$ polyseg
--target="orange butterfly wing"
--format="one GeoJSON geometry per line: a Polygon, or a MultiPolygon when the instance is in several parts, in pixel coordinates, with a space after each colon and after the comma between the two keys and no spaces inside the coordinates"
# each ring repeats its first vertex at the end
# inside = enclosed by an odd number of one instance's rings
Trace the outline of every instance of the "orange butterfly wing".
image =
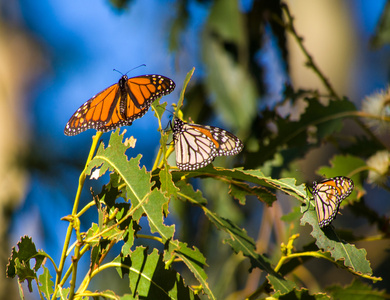
{"type": "Polygon", "coordinates": [[[88,129],[93,128],[99,131],[106,132],[122,126],[127,126],[131,125],[133,121],[143,116],[147,111],[154,100],[173,91],[175,87],[175,83],[169,78],[159,75],[144,75],[128,79],[127,75],[123,75],[117,84],[110,86],[87,101],[72,115],[65,128],[64,133],[67,135],[76,135],[88,129]]]}

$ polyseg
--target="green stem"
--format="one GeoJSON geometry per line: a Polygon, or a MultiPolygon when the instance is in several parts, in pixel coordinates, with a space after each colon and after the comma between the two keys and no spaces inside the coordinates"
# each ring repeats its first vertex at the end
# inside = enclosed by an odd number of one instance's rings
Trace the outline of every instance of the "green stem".
{"type": "Polygon", "coordinates": [[[163,150],[162,151],[162,146],[160,146],[158,153],[155,160],[154,164],[152,168],[152,172],[158,168],[159,163],[163,150]]]}
{"type": "Polygon", "coordinates": [[[51,261],[56,273],[58,272],[58,269],[55,263],[55,262],[51,256],[50,256],[46,253],[40,253],[37,255],[39,255],[43,256],[47,258],[51,261]]]}
{"type": "Polygon", "coordinates": [[[92,271],[89,276],[86,277],[82,283],[77,291],[77,294],[82,293],[84,292],[87,286],[88,286],[91,279],[100,272],[106,269],[114,267],[128,268],[129,270],[131,269],[129,266],[121,264],[122,263],[116,262],[112,262],[99,266],[99,268],[92,271]]]}
{"type": "Polygon", "coordinates": [[[80,245],[81,244],[77,243],[74,253],[75,253],[74,257],[72,257],[72,267],[73,265],[72,272],[72,278],[70,282],[70,287],[69,300],[73,300],[75,295],[74,293],[76,284],[77,270],[80,252],[80,245]]]}
{"type": "Polygon", "coordinates": [[[79,217],[84,214],[90,207],[95,206],[95,201],[92,201],[88,203],[83,209],[79,211],[76,215],[77,218],[81,218],[79,217]]]}
{"type": "MultiPolygon", "coordinates": [[[[60,286],[62,286],[64,285],[66,281],[69,277],[72,272],[73,269],[72,264],[68,269],[64,276],[63,277],[62,281],[60,282],[60,286]]],[[[90,245],[85,245],[81,251],[80,250],[79,258],[80,258],[90,249],[90,245]]]]}
{"type": "Polygon", "coordinates": [[[153,240],[160,242],[162,245],[163,243],[162,238],[160,238],[156,236],[147,235],[143,234],[137,234],[137,236],[136,234],[137,238],[141,238],[153,240]]]}
{"type": "Polygon", "coordinates": [[[161,140],[160,138],[161,144],[159,150],[152,169],[152,172],[158,168],[161,168],[164,163],[166,164],[166,157],[167,159],[166,152],[167,152],[165,143],[163,137],[166,133],[165,130],[162,129],[161,118],[156,109],[155,106],[156,101],[152,104],[152,108],[155,112],[156,117],[157,116],[159,126],[158,130],[161,134],[161,140]],[[162,159],[160,158],[163,157],[162,159]]]}
{"type": "MultiPolygon", "coordinates": [[[[80,175],[78,188],[75,199],[72,211],[72,216],[75,216],[77,214],[78,206],[80,199],[81,193],[86,177],[85,171],[89,163],[92,159],[96,149],[99,140],[102,134],[102,132],[97,131],[97,134],[93,138],[91,147],[84,169],[80,175]]],[[[66,258],[66,254],[70,241],[73,228],[73,224],[69,223],[65,239],[61,257],[60,262],[57,273],[55,286],[55,290],[51,299],[55,299],[58,289],[58,285],[60,284],[63,270],[64,268],[66,258]]]]}

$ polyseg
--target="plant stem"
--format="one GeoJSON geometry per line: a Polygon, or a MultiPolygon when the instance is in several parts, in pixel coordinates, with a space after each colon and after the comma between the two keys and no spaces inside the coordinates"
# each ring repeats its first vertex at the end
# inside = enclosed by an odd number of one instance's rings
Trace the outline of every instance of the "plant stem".
{"type": "Polygon", "coordinates": [[[284,11],[287,18],[287,24],[288,25],[284,24],[286,29],[290,32],[295,39],[299,47],[306,58],[307,60],[306,65],[311,68],[313,69],[313,70],[317,75],[323,83],[327,90],[329,91],[330,95],[338,100],[342,100],[341,99],[337,94],[333,88],[329,81],[322,73],[317,65],[314,61],[312,57],[304,46],[303,43],[303,38],[299,36],[295,29],[294,25],[293,23],[294,19],[291,15],[288,6],[284,4],[284,5],[281,6],[283,11],[284,11]]]}
{"type": "MultiPolygon", "coordinates": [[[[72,211],[72,216],[75,216],[77,214],[78,206],[80,199],[81,193],[86,177],[85,171],[89,163],[92,159],[96,149],[99,140],[102,134],[102,132],[97,131],[97,134],[93,138],[91,147],[84,169],[80,175],[78,188],[75,199],[72,211]]],[[[58,289],[58,285],[60,284],[66,258],[66,254],[70,241],[73,228],[72,222],[70,222],[68,226],[61,257],[60,262],[57,273],[55,286],[55,290],[51,299],[55,299],[58,289]]]]}

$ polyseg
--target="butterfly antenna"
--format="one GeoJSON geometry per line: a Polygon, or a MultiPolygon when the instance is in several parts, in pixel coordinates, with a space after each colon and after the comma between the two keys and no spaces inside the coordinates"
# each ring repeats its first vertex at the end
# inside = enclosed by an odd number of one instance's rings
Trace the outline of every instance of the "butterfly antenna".
{"type": "MultiPolygon", "coordinates": [[[[170,112],[172,115],[173,113],[173,112],[166,108],[164,108],[164,110],[170,112]]],[[[156,107],[163,107],[163,105],[159,104],[157,104],[156,107]]]]}
{"type": "Polygon", "coordinates": [[[167,130],[170,126],[170,130],[172,130],[173,130],[173,128],[171,120],[170,119],[167,125],[164,129],[165,133],[166,131],[170,131],[168,130],[167,130]]]}
{"type": "Polygon", "coordinates": [[[126,75],[133,70],[138,68],[141,67],[146,67],[146,64],[142,64],[138,66],[131,69],[124,74],[126,75]]]}
{"type": "MultiPolygon", "coordinates": [[[[114,68],[113,71],[115,71],[122,75],[123,77],[124,74],[118,70],[114,68]]],[[[126,72],[126,74],[127,74],[127,73],[126,72]]]]}
{"type": "Polygon", "coordinates": [[[172,117],[174,114],[175,113],[170,110],[166,108],[164,109],[172,114],[171,115],[170,117],[172,117]]]}

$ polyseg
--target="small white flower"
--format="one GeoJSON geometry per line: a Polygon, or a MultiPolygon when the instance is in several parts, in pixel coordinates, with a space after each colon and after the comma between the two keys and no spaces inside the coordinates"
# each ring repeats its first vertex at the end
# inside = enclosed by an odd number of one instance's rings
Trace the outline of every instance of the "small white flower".
{"type": "Polygon", "coordinates": [[[390,131],[390,86],[386,90],[382,90],[367,97],[363,100],[362,105],[362,111],[372,116],[374,116],[370,118],[365,118],[364,121],[369,127],[377,132],[377,133],[382,134],[390,131]]]}
{"type": "Polygon", "coordinates": [[[368,183],[372,184],[383,185],[387,181],[389,173],[390,159],[390,153],[386,150],[382,151],[379,151],[375,154],[369,158],[367,160],[367,165],[370,169],[369,168],[368,179],[368,183]]]}

